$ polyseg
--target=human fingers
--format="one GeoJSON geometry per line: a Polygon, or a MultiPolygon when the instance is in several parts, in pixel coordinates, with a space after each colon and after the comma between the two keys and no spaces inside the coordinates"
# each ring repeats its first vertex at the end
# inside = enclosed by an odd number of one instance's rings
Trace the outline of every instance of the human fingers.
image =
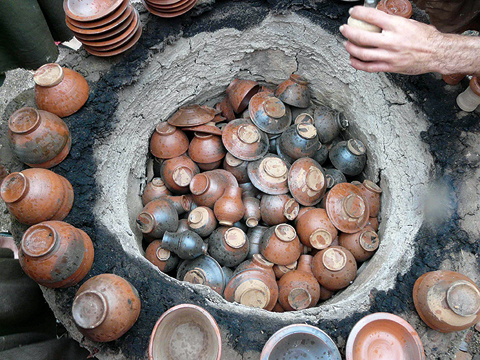
{"type": "Polygon", "coordinates": [[[390,15],[382,11],[373,8],[369,8],[362,6],[356,6],[350,9],[350,16],[356,19],[361,20],[366,22],[377,26],[383,29],[388,30],[394,30],[400,21],[407,20],[401,17],[390,15]]]}
{"type": "Polygon", "coordinates": [[[359,29],[345,24],[340,27],[340,31],[344,37],[357,44],[361,46],[368,47],[382,47],[386,46],[385,40],[384,36],[380,33],[375,33],[364,30],[359,29]]]}
{"type": "Polygon", "coordinates": [[[386,50],[378,48],[367,48],[356,45],[349,41],[345,41],[344,45],[348,53],[354,57],[360,60],[365,61],[386,61],[391,60],[392,56],[391,53],[386,50]]]}
{"type": "Polygon", "coordinates": [[[381,61],[365,62],[360,60],[353,57],[350,57],[350,62],[351,66],[358,70],[364,71],[367,72],[395,72],[391,64],[381,61]]]}

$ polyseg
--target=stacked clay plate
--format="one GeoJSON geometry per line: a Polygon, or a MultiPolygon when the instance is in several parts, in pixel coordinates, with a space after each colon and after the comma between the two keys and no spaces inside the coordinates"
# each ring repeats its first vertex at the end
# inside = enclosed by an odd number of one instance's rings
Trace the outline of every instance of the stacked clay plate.
{"type": "Polygon", "coordinates": [[[170,18],[179,16],[187,12],[193,8],[196,4],[197,0],[143,0],[143,3],[146,9],[151,13],[157,16],[165,18],[170,18]]]}
{"type": "Polygon", "coordinates": [[[64,0],[64,8],[66,16],[66,24],[72,31],[77,39],[81,41],[86,51],[95,56],[105,57],[117,55],[124,52],[134,46],[140,38],[142,31],[142,27],[138,13],[131,4],[129,0],[93,0],[89,1],[75,0],[64,0]]]}

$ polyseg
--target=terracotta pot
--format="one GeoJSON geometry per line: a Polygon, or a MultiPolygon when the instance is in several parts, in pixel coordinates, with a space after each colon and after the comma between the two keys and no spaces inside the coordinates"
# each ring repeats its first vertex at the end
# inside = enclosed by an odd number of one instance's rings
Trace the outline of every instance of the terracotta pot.
{"type": "Polygon", "coordinates": [[[247,257],[248,259],[252,259],[254,254],[260,254],[260,246],[261,238],[263,234],[268,228],[269,227],[261,226],[257,226],[253,228],[248,228],[247,236],[249,243],[249,251],[247,257]]]}
{"type": "Polygon", "coordinates": [[[264,158],[256,161],[249,162],[247,169],[249,177],[254,186],[261,191],[267,194],[274,195],[284,194],[288,193],[288,175],[289,165],[278,156],[271,154],[267,154],[264,158]]]}
{"type": "Polygon", "coordinates": [[[443,75],[442,78],[448,85],[450,85],[454,86],[459,84],[466,76],[465,74],[453,74],[451,75],[443,75]]]}
{"type": "Polygon", "coordinates": [[[264,271],[270,275],[275,280],[275,274],[273,270],[274,264],[265,259],[261,254],[254,254],[252,260],[247,260],[238,265],[233,274],[235,275],[247,269],[258,269],[264,271]]]}
{"type": "Polygon", "coordinates": [[[345,131],[349,124],[347,120],[339,113],[329,108],[322,105],[316,107],[314,114],[314,125],[317,130],[318,138],[322,144],[327,144],[339,136],[342,131],[345,131]]]}
{"type": "Polygon", "coordinates": [[[367,202],[370,217],[376,218],[378,215],[380,210],[382,189],[376,184],[369,180],[364,180],[363,184],[359,186],[363,196],[367,202]]]}
{"type": "Polygon", "coordinates": [[[278,286],[274,279],[266,272],[262,270],[251,268],[253,269],[247,269],[234,276],[226,286],[224,294],[227,301],[234,302],[250,307],[268,310],[271,311],[277,302],[278,296],[278,286]]]}
{"type": "Polygon", "coordinates": [[[480,103],[480,80],[475,76],[469,81],[469,87],[462,93],[458,95],[456,101],[461,110],[468,112],[473,112],[477,108],[480,103]]]}
{"type": "Polygon", "coordinates": [[[370,225],[372,227],[374,231],[378,232],[379,227],[379,223],[378,218],[374,218],[370,217],[368,222],[367,225],[370,225]]]}
{"type": "Polygon", "coordinates": [[[261,218],[260,205],[260,200],[254,197],[249,196],[243,199],[243,203],[245,208],[245,211],[243,219],[244,219],[246,224],[249,228],[253,228],[257,226],[261,218]]]}
{"type": "Polygon", "coordinates": [[[299,204],[291,197],[288,195],[282,194],[284,195],[263,195],[260,204],[260,210],[262,219],[267,225],[271,226],[276,225],[290,221],[295,219],[298,215],[300,208],[299,204]]]}
{"type": "Polygon", "coordinates": [[[327,188],[330,189],[336,185],[338,184],[347,182],[347,180],[345,176],[341,171],[334,168],[324,168],[325,175],[327,184],[327,188]]]}
{"type": "Polygon", "coordinates": [[[188,218],[188,225],[190,229],[202,237],[208,237],[213,231],[217,226],[217,221],[215,217],[214,213],[210,208],[203,206],[199,206],[190,212],[188,218]]]}
{"type": "Polygon", "coordinates": [[[299,220],[304,214],[313,209],[316,209],[316,207],[301,207],[300,205],[300,209],[297,216],[294,220],[294,224],[296,228],[297,225],[299,220]]]}
{"type": "Polygon", "coordinates": [[[319,147],[315,153],[312,157],[312,159],[316,161],[319,165],[323,165],[326,161],[328,158],[329,151],[327,147],[328,146],[322,145],[320,142],[319,147]]]}
{"type": "Polygon", "coordinates": [[[366,360],[395,359],[424,360],[425,356],[421,340],[414,328],[407,322],[398,316],[387,313],[374,313],[363,318],[354,326],[348,337],[346,348],[346,360],[366,360]]]}
{"type": "Polygon", "coordinates": [[[292,121],[292,116],[291,109],[280,100],[279,99],[264,92],[262,92],[253,96],[249,104],[249,113],[251,121],[262,131],[268,134],[281,134],[289,127],[292,121]]]}
{"type": "Polygon", "coordinates": [[[278,147],[281,152],[287,156],[295,160],[304,157],[312,157],[318,149],[320,144],[317,134],[317,130],[313,125],[305,123],[301,123],[299,124],[290,126],[285,132],[283,132],[278,141],[278,147]]]}
{"type": "Polygon", "coordinates": [[[166,195],[165,198],[169,200],[173,205],[178,215],[181,215],[191,210],[192,200],[192,199],[185,195],[174,196],[170,195],[166,195]]]}
{"type": "Polygon", "coordinates": [[[269,261],[279,265],[288,265],[298,260],[302,252],[303,248],[294,228],[287,224],[281,224],[274,227],[269,228],[262,236],[260,247],[261,254],[269,261]]]}
{"type": "Polygon", "coordinates": [[[272,312],[282,313],[285,312],[285,308],[284,310],[281,305],[277,302],[272,310],[272,312]]]}
{"type": "Polygon", "coordinates": [[[313,273],[320,284],[326,288],[334,291],[342,289],[348,286],[355,279],[357,271],[357,265],[354,256],[346,249],[340,246],[332,246],[321,251],[314,256],[312,267],[313,273]]]}
{"type": "Polygon", "coordinates": [[[90,270],[94,259],[94,251],[92,242],[89,236],[83,231],[61,221],[45,221],[29,228],[24,234],[22,238],[19,254],[19,258],[20,264],[27,275],[41,285],[51,288],[65,288],[75,285],[83,279],[90,270]]]}
{"type": "Polygon", "coordinates": [[[275,92],[275,96],[285,103],[298,108],[308,108],[310,104],[310,92],[308,88],[308,82],[305,78],[301,76],[296,74],[292,74],[289,79],[281,83],[277,88],[275,92]]]}
{"type": "Polygon", "coordinates": [[[339,236],[339,244],[343,247],[350,251],[355,258],[359,262],[363,262],[367,260],[372,257],[378,248],[380,240],[377,234],[372,227],[367,225],[362,230],[358,232],[353,234],[349,234],[341,233],[339,236]]]}
{"type": "Polygon", "coordinates": [[[342,184],[335,185],[329,192],[326,198],[326,210],[329,218],[338,230],[347,233],[355,233],[362,229],[367,223],[369,219],[369,211],[367,203],[362,194],[359,188],[354,185],[347,183],[340,183],[342,184]]]}
{"type": "Polygon", "coordinates": [[[225,96],[221,102],[217,103],[216,108],[217,110],[221,111],[221,114],[228,120],[226,121],[231,121],[235,119],[236,117],[234,110],[232,106],[229,101],[228,96],[225,96]]]}
{"type": "Polygon", "coordinates": [[[327,289],[324,287],[320,285],[320,299],[321,301],[325,301],[331,298],[335,293],[334,291],[327,289]]]}
{"type": "Polygon", "coordinates": [[[444,271],[440,270],[426,273],[419,278],[415,283],[413,290],[413,297],[416,310],[423,321],[430,327],[435,330],[446,333],[464,330],[478,323],[480,319],[480,290],[476,284],[469,278],[459,273],[450,271],[444,271]]]}
{"type": "Polygon", "coordinates": [[[181,155],[181,156],[165,160],[162,164],[160,170],[160,175],[164,182],[166,187],[172,192],[180,194],[184,194],[189,192],[189,186],[191,181],[196,174],[200,173],[199,167],[186,155],[181,155]]]}
{"type": "Polygon", "coordinates": [[[233,267],[238,265],[245,260],[248,254],[249,248],[248,240],[246,234],[241,229],[234,227],[229,227],[221,226],[215,229],[208,239],[209,248],[209,252],[212,257],[219,262],[222,266],[233,267]]]}
{"type": "Polygon", "coordinates": [[[163,159],[169,159],[177,157],[185,153],[189,147],[189,140],[184,132],[166,122],[162,122],[156,126],[156,129],[150,141],[150,151],[156,158],[163,159]]]}
{"type": "Polygon", "coordinates": [[[71,146],[71,138],[69,130],[65,122],[56,115],[46,111],[38,110],[28,107],[20,109],[13,113],[9,120],[8,127],[8,137],[13,151],[22,162],[32,167],[49,168],[57,165],[63,161],[69,153],[71,146]]]}
{"type": "Polygon", "coordinates": [[[184,131],[192,131],[207,134],[222,136],[222,129],[216,126],[216,121],[223,121],[226,119],[225,118],[218,115],[216,115],[216,117],[210,122],[203,125],[196,126],[192,127],[183,128],[184,131]]]}
{"type": "Polygon", "coordinates": [[[222,160],[226,156],[226,151],[222,143],[222,140],[220,136],[195,132],[195,135],[190,144],[188,151],[190,158],[197,163],[201,163],[208,164],[222,160]]]}
{"type": "Polygon", "coordinates": [[[295,324],[283,328],[278,331],[268,340],[263,349],[261,355],[260,360],[272,360],[295,359],[321,359],[325,355],[327,360],[341,360],[341,356],[336,345],[330,337],[324,332],[316,327],[302,324],[295,324]]]}
{"type": "Polygon", "coordinates": [[[227,186],[224,193],[216,202],[214,206],[214,213],[220,225],[231,226],[236,222],[241,220],[245,213],[245,208],[243,204],[241,196],[242,192],[239,187],[227,186]]]}
{"type": "Polygon", "coordinates": [[[202,255],[207,254],[208,245],[204,243],[201,237],[197,234],[192,231],[187,230],[181,233],[177,233],[166,231],[163,236],[162,243],[162,247],[173,252],[180,258],[186,260],[190,260],[198,257],[202,255]]]}
{"type": "Polygon", "coordinates": [[[178,111],[170,118],[166,121],[171,125],[178,127],[190,127],[202,125],[208,123],[214,119],[218,112],[215,110],[207,106],[201,106],[194,104],[180,107],[178,111]]]}
{"type": "Polygon", "coordinates": [[[222,139],[225,148],[234,156],[239,159],[247,161],[253,161],[261,158],[268,152],[269,144],[267,135],[256,127],[249,119],[238,119],[230,122],[223,128],[222,139]]]}
{"type": "Polygon", "coordinates": [[[205,206],[213,208],[216,202],[223,194],[228,184],[228,182],[225,176],[221,174],[209,171],[209,172],[202,173],[195,175],[191,182],[189,186],[194,200],[197,205],[201,206],[205,206]]]}
{"type": "Polygon", "coordinates": [[[250,181],[247,170],[248,162],[240,159],[235,158],[231,153],[227,153],[224,159],[223,164],[223,168],[227,171],[234,175],[237,180],[239,184],[251,182],[250,181]]]}
{"type": "Polygon", "coordinates": [[[296,225],[296,230],[301,242],[306,246],[317,249],[323,249],[327,248],[331,245],[333,240],[337,237],[338,231],[328,217],[327,212],[323,209],[314,208],[304,214],[298,221],[296,225]]]}
{"type": "Polygon", "coordinates": [[[277,265],[275,264],[273,268],[277,280],[281,279],[281,277],[287,273],[296,269],[297,267],[298,262],[296,260],[294,263],[286,265],[277,265]]]}
{"type": "Polygon", "coordinates": [[[214,162],[208,163],[197,163],[198,167],[203,171],[210,171],[218,169],[222,164],[222,160],[219,160],[214,162]]]}
{"type": "Polygon", "coordinates": [[[298,264],[298,269],[287,273],[278,281],[279,291],[279,296],[278,300],[282,307],[284,309],[288,311],[301,310],[315,306],[318,302],[320,297],[320,286],[312,272],[311,267],[313,257],[309,255],[301,255],[298,264]]]}
{"type": "Polygon", "coordinates": [[[199,306],[188,304],[181,304],[170,309],[163,314],[157,322],[151,334],[149,346],[149,360],[178,359],[220,360],[222,352],[222,343],[220,331],[214,318],[205,310],[199,306]],[[187,343],[184,339],[188,339],[187,343]]]}
{"type": "Polygon", "coordinates": [[[60,117],[66,117],[78,111],[86,102],[89,96],[89,87],[83,76],[76,72],[67,68],[63,68],[57,64],[51,63],[42,66],[34,73],[35,89],[35,100],[38,108],[52,113],[60,117]]]}
{"type": "Polygon", "coordinates": [[[144,206],[149,202],[153,200],[167,195],[171,195],[171,193],[166,187],[163,181],[160,177],[154,177],[152,181],[147,184],[142,195],[142,203],[144,206]]]}
{"type": "Polygon", "coordinates": [[[318,204],[325,194],[327,184],[323,168],[314,160],[310,158],[300,158],[293,163],[289,171],[288,178],[288,184],[290,192],[297,202],[305,206],[312,206],[318,204]]]}
{"type": "Polygon", "coordinates": [[[11,214],[20,222],[27,225],[31,225],[48,220],[63,220],[69,213],[73,204],[74,196],[73,189],[69,181],[63,177],[49,170],[37,168],[23,170],[22,172],[15,172],[7,176],[1,184],[0,193],[1,198],[5,201],[7,208],[11,214]]]}
{"type": "Polygon", "coordinates": [[[190,230],[190,228],[188,224],[188,220],[186,219],[181,219],[180,218],[178,227],[176,231],[178,233],[179,233],[183,232],[187,230],[190,230]]]}
{"type": "Polygon", "coordinates": [[[139,317],[141,305],[137,290],[126,280],[116,275],[110,274],[101,274],[86,281],[78,290],[75,296],[72,307],[73,320],[82,334],[89,339],[96,342],[106,342],[116,340],[128,331],[134,324],[139,317]]]}
{"type": "Polygon", "coordinates": [[[377,9],[386,13],[390,15],[395,15],[403,17],[409,19],[413,14],[413,9],[411,4],[409,0],[382,0],[377,4],[377,9]]]}
{"type": "Polygon", "coordinates": [[[352,139],[347,141],[343,141],[332,147],[329,153],[329,158],[334,167],[346,175],[351,176],[359,175],[363,170],[365,166],[367,157],[366,156],[366,146],[359,140],[352,139]]]}
{"type": "Polygon", "coordinates": [[[259,85],[257,82],[250,80],[246,80],[234,79],[226,89],[227,96],[232,107],[235,113],[240,113],[246,109],[249,103],[251,98],[259,91],[259,85]]]}
{"type": "Polygon", "coordinates": [[[162,243],[160,240],[156,240],[149,244],[145,252],[145,257],[154,265],[161,271],[167,273],[173,270],[178,266],[179,260],[178,256],[166,249],[162,248],[162,243]]]}
{"type": "Polygon", "coordinates": [[[137,226],[147,239],[161,239],[166,231],[176,231],[178,227],[178,214],[172,202],[165,197],[163,197],[151,201],[144,207],[142,211],[137,217],[137,226]]]}
{"type": "Polygon", "coordinates": [[[215,259],[207,255],[202,255],[192,260],[185,260],[178,269],[177,274],[177,279],[181,281],[207,286],[222,296],[226,283],[226,278],[221,266],[215,259]]]}
{"type": "Polygon", "coordinates": [[[229,172],[223,169],[216,169],[211,171],[214,173],[220,174],[222,175],[226,178],[228,185],[228,186],[239,187],[239,184],[235,176],[229,172]]]}

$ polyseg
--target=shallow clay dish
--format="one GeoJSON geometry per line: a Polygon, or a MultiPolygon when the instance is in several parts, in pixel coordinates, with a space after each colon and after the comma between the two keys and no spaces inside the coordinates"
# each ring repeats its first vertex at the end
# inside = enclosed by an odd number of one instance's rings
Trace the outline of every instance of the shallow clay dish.
{"type": "Polygon", "coordinates": [[[113,12],[119,7],[121,6],[124,0],[65,0],[63,5],[64,9],[66,15],[72,19],[80,21],[90,21],[94,20],[99,19],[108,15],[113,12]]]}
{"type": "Polygon", "coordinates": [[[300,158],[293,163],[289,171],[288,178],[288,186],[291,193],[297,202],[304,206],[312,206],[318,204],[321,200],[325,193],[327,184],[323,168],[314,160],[310,158],[300,158]]]}
{"type": "Polygon", "coordinates": [[[196,0],[191,0],[183,1],[177,5],[171,6],[164,6],[158,5],[148,0],[144,1],[151,7],[159,12],[172,13],[180,12],[187,8],[189,8],[192,4],[196,2],[196,0]]]}
{"type": "Polygon", "coordinates": [[[132,14],[133,10],[133,6],[129,6],[122,14],[122,15],[112,22],[102,27],[98,28],[86,29],[75,26],[67,16],[66,18],[66,24],[75,34],[94,35],[101,34],[113,29],[121,24],[132,14]]]}
{"type": "Polygon", "coordinates": [[[115,11],[104,17],[100,19],[93,21],[80,21],[70,18],[69,19],[70,23],[78,27],[85,29],[89,29],[98,28],[106,25],[114,21],[120,17],[127,8],[131,6],[129,0],[124,0],[121,4],[115,11]]]}
{"type": "Polygon", "coordinates": [[[140,25],[138,29],[135,33],[133,37],[126,43],[118,48],[115,49],[110,51],[100,51],[91,47],[85,46],[84,47],[86,51],[93,55],[101,57],[108,57],[117,55],[122,53],[126,51],[135,45],[139,39],[142,33],[142,26],[140,25]]]}
{"type": "Polygon", "coordinates": [[[324,332],[316,327],[302,324],[295,324],[283,328],[278,331],[268,340],[263,349],[261,355],[260,360],[278,360],[291,359],[314,360],[322,359],[329,360],[341,360],[341,356],[336,345],[330,337],[324,332]]]}
{"type": "Polygon", "coordinates": [[[174,9],[179,7],[192,0],[176,0],[172,1],[156,0],[146,0],[147,3],[151,4],[156,7],[161,8],[170,9],[174,9]]]}
{"type": "Polygon", "coordinates": [[[165,18],[169,18],[176,17],[182,15],[192,9],[196,4],[197,0],[191,0],[191,2],[189,6],[181,10],[174,12],[167,12],[155,10],[152,6],[148,5],[142,0],[145,7],[148,11],[154,15],[165,18]]]}
{"type": "Polygon", "coordinates": [[[174,126],[181,127],[190,127],[202,125],[212,121],[216,114],[215,110],[206,106],[202,106],[195,104],[180,107],[178,111],[174,115],[168,119],[168,123],[174,126]]]}
{"type": "Polygon", "coordinates": [[[129,42],[130,39],[134,37],[136,33],[141,26],[140,22],[137,21],[132,23],[127,32],[121,36],[121,40],[113,42],[114,43],[109,45],[99,46],[95,45],[95,46],[88,45],[84,43],[84,47],[86,45],[92,48],[98,49],[100,51],[110,51],[116,49],[129,42]]]}
{"type": "Polygon", "coordinates": [[[149,360],[183,360],[187,359],[204,360],[221,360],[221,348],[222,342],[219,328],[214,318],[205,310],[199,306],[188,304],[181,304],[170,309],[163,314],[157,322],[152,332],[149,345],[149,360]]]}
{"type": "Polygon", "coordinates": [[[267,154],[264,158],[248,163],[247,171],[250,179],[254,186],[261,191],[267,194],[274,195],[286,194],[289,191],[288,186],[288,173],[290,166],[278,156],[273,154],[267,154]]]}
{"type": "Polygon", "coordinates": [[[260,159],[268,152],[269,144],[268,138],[266,134],[260,130],[247,119],[238,119],[230,122],[223,128],[222,140],[225,147],[232,155],[239,159],[247,161],[252,161],[260,159]]]}
{"type": "Polygon", "coordinates": [[[84,43],[87,41],[99,41],[103,40],[108,39],[114,40],[116,35],[119,35],[129,27],[137,15],[138,18],[138,12],[134,11],[129,11],[130,14],[128,15],[127,19],[111,30],[95,35],[83,34],[75,33],[75,37],[84,43]]]}
{"type": "Polygon", "coordinates": [[[403,319],[395,315],[388,313],[374,313],[363,318],[354,326],[348,338],[346,349],[346,360],[378,360],[382,359],[409,360],[424,360],[425,357],[422,343],[415,329],[407,322],[403,319]]]}

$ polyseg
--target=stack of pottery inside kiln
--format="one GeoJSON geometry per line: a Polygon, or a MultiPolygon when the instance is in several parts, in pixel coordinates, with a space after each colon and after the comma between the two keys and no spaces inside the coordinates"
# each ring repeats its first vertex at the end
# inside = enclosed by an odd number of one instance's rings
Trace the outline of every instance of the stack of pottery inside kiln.
{"type": "Polygon", "coordinates": [[[348,183],[346,176],[352,177],[361,175],[366,163],[366,149],[361,141],[354,139],[345,141],[338,137],[348,124],[340,114],[322,105],[312,106],[306,80],[297,75],[293,75],[273,91],[250,80],[234,80],[227,89],[227,96],[214,107],[191,105],[180,108],[168,121],[158,124],[150,142],[150,150],[154,157],[155,178],[146,186],[142,199],[145,207],[136,219],[148,245],[145,256],[162,271],[174,275],[180,280],[208,286],[228,300],[249,306],[277,311],[300,310],[311,307],[352,283],[356,276],[358,263],[364,262],[374,254],[379,245],[377,217],[379,213],[381,188],[370,181],[348,183]]]}

